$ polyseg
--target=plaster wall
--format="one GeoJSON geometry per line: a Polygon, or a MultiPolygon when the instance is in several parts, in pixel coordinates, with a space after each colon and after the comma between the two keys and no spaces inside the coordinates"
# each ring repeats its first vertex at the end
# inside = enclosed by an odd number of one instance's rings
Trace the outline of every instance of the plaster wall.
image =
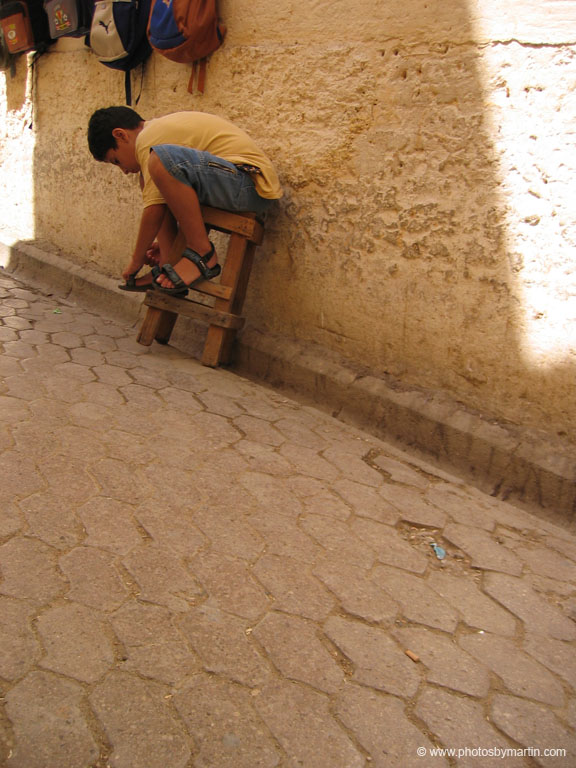
{"type": "MultiPolygon", "coordinates": [[[[287,0],[274,4],[261,0],[221,0],[220,9],[229,30],[224,46],[211,58],[205,95],[187,93],[189,69],[154,55],[146,67],[138,110],[145,118],[183,109],[198,109],[227,116],[249,132],[276,162],[286,195],[269,219],[265,244],[259,251],[247,301],[249,323],[262,331],[319,345],[378,375],[388,374],[403,385],[438,391],[496,418],[553,432],[576,442],[576,407],[573,382],[576,371],[576,312],[574,174],[576,167],[576,0],[287,0]]],[[[108,276],[117,276],[128,259],[139,217],[138,181],[91,159],[85,141],[86,124],[94,108],[123,103],[123,76],[102,66],[80,41],[61,40],[38,62],[33,75],[21,56],[14,79],[0,74],[0,240],[36,240],[74,263],[108,276]]]]}

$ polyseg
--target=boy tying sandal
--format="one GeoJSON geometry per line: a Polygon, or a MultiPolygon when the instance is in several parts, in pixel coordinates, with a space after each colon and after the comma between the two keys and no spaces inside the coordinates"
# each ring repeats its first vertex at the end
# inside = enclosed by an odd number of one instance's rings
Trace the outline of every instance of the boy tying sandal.
{"type": "Polygon", "coordinates": [[[200,206],[205,205],[235,212],[253,212],[262,217],[274,200],[283,196],[277,175],[270,161],[245,132],[223,118],[200,112],[181,112],[146,121],[129,107],[109,107],[95,112],[90,119],[88,130],[89,149],[96,160],[117,165],[125,174],[140,173],[143,207],[136,243],[129,263],[121,274],[127,284],[120,286],[123,290],[143,292],[151,287],[172,295],[184,296],[195,282],[215,277],[221,272],[215,251],[204,226],[200,206]],[[171,250],[179,226],[187,245],[181,255],[171,256],[171,250]],[[139,278],[135,277],[144,264],[154,265],[151,272],[139,278]]]}

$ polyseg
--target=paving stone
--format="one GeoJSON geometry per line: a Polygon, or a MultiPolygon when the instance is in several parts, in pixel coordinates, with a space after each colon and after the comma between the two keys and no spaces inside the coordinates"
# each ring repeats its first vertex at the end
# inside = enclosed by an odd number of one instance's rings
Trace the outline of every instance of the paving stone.
{"type": "Polygon", "coordinates": [[[324,555],[334,559],[364,567],[369,569],[377,559],[374,550],[354,534],[352,526],[337,520],[332,519],[326,516],[309,514],[301,518],[300,523],[301,527],[322,546],[324,555]]]}
{"type": "Polygon", "coordinates": [[[249,519],[251,525],[258,533],[265,545],[267,554],[285,557],[311,564],[315,562],[321,550],[317,543],[299,527],[299,521],[278,513],[274,514],[263,508],[256,508],[251,511],[249,519]]]}
{"type": "Polygon", "coordinates": [[[61,570],[70,583],[70,587],[67,597],[76,602],[103,611],[113,610],[121,605],[128,597],[128,592],[123,584],[116,566],[116,558],[112,553],[89,547],[79,547],[60,558],[59,565],[61,570]]]}
{"type": "Polygon", "coordinates": [[[330,447],[321,452],[325,459],[334,465],[339,471],[344,478],[366,485],[377,488],[381,486],[384,481],[381,474],[366,463],[363,458],[347,451],[342,447],[330,447]]]}
{"type": "Polygon", "coordinates": [[[249,415],[244,414],[234,418],[235,427],[240,430],[248,440],[258,443],[262,443],[274,446],[281,446],[287,439],[271,425],[268,421],[249,415]]]}
{"type": "Polygon", "coordinates": [[[252,634],[263,647],[268,657],[284,678],[297,680],[326,693],[333,693],[344,685],[344,673],[319,637],[320,633],[315,624],[296,617],[278,613],[270,613],[254,629],[252,634]]]}
{"type": "Polygon", "coordinates": [[[64,502],[58,492],[53,490],[48,490],[30,496],[19,502],[19,506],[23,513],[30,533],[47,544],[58,549],[67,549],[81,541],[83,534],[81,523],[75,513],[75,508],[64,502]]]}
{"type": "Polygon", "coordinates": [[[16,330],[5,326],[0,326],[0,342],[14,341],[18,339],[18,336],[16,330]]]}
{"type": "Polygon", "coordinates": [[[381,454],[371,459],[372,463],[388,474],[393,482],[411,486],[415,488],[425,489],[429,486],[430,482],[427,478],[402,462],[381,454]]]}
{"type": "Polygon", "coordinates": [[[91,369],[92,371],[102,383],[108,384],[116,387],[120,387],[132,383],[132,379],[127,372],[116,366],[105,364],[97,366],[93,366],[91,369]]]}
{"type": "Polygon", "coordinates": [[[429,564],[428,560],[406,541],[396,530],[368,519],[354,519],[351,524],[351,528],[355,535],[374,551],[379,562],[416,573],[421,574],[425,572],[429,564]]]}
{"type": "Polygon", "coordinates": [[[251,688],[262,686],[271,674],[271,668],[263,656],[259,654],[250,636],[252,629],[247,621],[223,612],[211,605],[205,604],[189,611],[179,620],[178,625],[185,637],[201,660],[206,671],[225,676],[251,688]]]}
{"type": "Polygon", "coordinates": [[[43,602],[63,593],[65,584],[56,567],[55,551],[42,542],[29,538],[14,538],[0,547],[0,569],[3,579],[0,585],[0,593],[13,597],[43,602]]]}
{"type": "Polygon", "coordinates": [[[509,639],[491,635],[485,634],[464,635],[459,638],[459,645],[501,678],[510,693],[544,702],[554,706],[562,706],[564,702],[564,693],[561,685],[550,672],[521,650],[515,642],[509,639]]]}
{"type": "Polygon", "coordinates": [[[274,682],[265,688],[260,695],[254,698],[255,706],[261,717],[287,754],[289,765],[311,768],[360,768],[365,765],[364,759],[345,733],[335,722],[329,711],[328,700],[325,696],[292,683],[274,682]]]}
{"type": "Polygon", "coordinates": [[[213,551],[239,558],[251,562],[255,560],[265,549],[265,541],[255,528],[246,524],[242,518],[238,519],[233,508],[226,503],[211,502],[201,506],[194,511],[193,518],[195,524],[209,542],[213,551]]]}
{"type": "Polygon", "coordinates": [[[25,524],[24,519],[15,504],[4,501],[2,504],[2,512],[0,515],[0,538],[4,539],[9,537],[21,530],[25,524]]]}
{"type": "Polygon", "coordinates": [[[393,635],[404,649],[412,651],[419,657],[421,662],[428,670],[426,676],[427,681],[466,694],[480,698],[487,695],[490,687],[490,678],[488,666],[478,661],[459,647],[454,637],[424,628],[401,628],[393,630],[393,635]]]}
{"type": "Polygon", "coordinates": [[[346,620],[332,615],[325,623],[324,630],[327,636],[353,665],[352,679],[361,684],[402,697],[412,697],[420,684],[420,672],[385,631],[359,622],[346,620]]]}
{"type": "Polygon", "coordinates": [[[234,450],[240,454],[246,462],[246,469],[252,471],[284,476],[294,472],[293,466],[271,446],[257,443],[245,439],[234,445],[234,450]]]}
{"type": "Polygon", "coordinates": [[[340,476],[339,470],[331,463],[317,453],[315,449],[307,448],[303,446],[289,443],[284,443],[279,450],[280,455],[284,457],[292,466],[294,471],[303,476],[306,476],[330,483],[340,476]]]}
{"type": "Polygon", "coordinates": [[[318,580],[309,573],[309,568],[303,567],[303,563],[297,560],[270,555],[265,555],[255,564],[253,571],[255,575],[269,593],[273,596],[275,609],[302,616],[313,620],[326,618],[334,606],[334,599],[318,580]]]}
{"type": "Polygon", "coordinates": [[[47,484],[53,488],[60,497],[63,504],[75,505],[84,503],[92,496],[98,494],[98,487],[88,470],[87,462],[80,459],[72,458],[63,451],[45,458],[41,465],[41,470],[47,484]]]}
{"type": "MultiPolygon", "coordinates": [[[[141,468],[132,466],[116,459],[105,458],[92,463],[90,467],[90,472],[98,482],[100,486],[99,492],[103,495],[108,496],[117,500],[135,504],[143,502],[153,494],[153,486],[141,468]]],[[[170,488],[171,493],[166,492],[165,497],[173,494],[175,488],[170,488]]]]}
{"type": "Polygon", "coordinates": [[[239,481],[242,485],[259,503],[272,512],[277,512],[291,516],[299,516],[302,511],[302,505],[296,496],[287,489],[280,478],[273,477],[260,472],[245,472],[239,476],[239,481]]]}
{"type": "Polygon", "coordinates": [[[516,620],[511,614],[483,593],[479,584],[471,579],[436,571],[430,574],[427,581],[428,585],[458,611],[469,627],[485,630],[495,634],[510,637],[516,635],[516,620]]]}
{"type": "Polygon", "coordinates": [[[37,621],[37,628],[46,652],[41,661],[42,667],[75,679],[81,682],[92,683],[101,677],[115,661],[114,647],[108,626],[99,613],[84,606],[70,602],[64,605],[55,606],[40,615],[37,621]]]}
{"type": "Polygon", "coordinates": [[[399,571],[385,566],[379,566],[374,569],[372,576],[373,581],[390,595],[400,605],[400,613],[407,619],[414,622],[453,633],[458,623],[458,614],[451,605],[440,597],[430,588],[425,580],[408,573],[399,571]]]}
{"type": "Polygon", "coordinates": [[[481,528],[487,531],[493,531],[496,524],[493,516],[475,500],[457,493],[450,486],[442,485],[438,486],[434,485],[428,488],[424,498],[450,516],[454,522],[481,528]]]}
{"type": "Polygon", "coordinates": [[[47,425],[41,422],[35,421],[28,421],[13,425],[11,428],[11,433],[14,439],[15,448],[27,457],[36,461],[41,461],[48,456],[56,452],[63,447],[61,440],[57,433],[58,428],[54,425],[47,425]]]}
{"type": "Polygon", "coordinates": [[[133,509],[130,505],[105,497],[96,497],[79,507],[77,514],[85,529],[87,535],[84,543],[89,546],[98,547],[122,554],[126,554],[144,541],[135,523],[133,516],[133,509]]]}
{"type": "Polygon", "coordinates": [[[568,768],[576,762],[576,736],[563,726],[550,710],[541,705],[511,696],[497,694],[492,701],[491,718],[495,725],[516,742],[529,750],[528,754],[534,759],[537,765],[548,766],[562,766],[568,768]],[[566,750],[566,755],[544,756],[545,750],[566,750]],[[535,753],[536,749],[540,751],[540,757],[535,753]]]}
{"type": "Polygon", "coordinates": [[[564,680],[576,691],[576,657],[573,646],[563,641],[553,640],[530,634],[527,634],[523,641],[523,647],[528,654],[564,680]]]}
{"type": "Polygon", "coordinates": [[[81,403],[85,398],[81,382],[75,379],[59,375],[48,375],[43,380],[43,386],[46,390],[48,399],[59,401],[66,403],[81,403]]]}
{"type": "Polygon", "coordinates": [[[90,695],[90,701],[113,747],[109,760],[111,768],[174,768],[185,768],[189,763],[191,752],[184,726],[172,713],[165,695],[165,689],[149,681],[143,681],[132,675],[121,672],[112,672],[90,695]]]}
{"type": "Polygon", "coordinates": [[[346,521],[351,518],[352,512],[345,502],[334,494],[330,492],[305,497],[302,502],[304,507],[307,512],[342,521],[346,521]]]}
{"type": "Polygon", "coordinates": [[[574,562],[576,562],[576,542],[572,536],[568,539],[560,539],[554,536],[547,536],[546,542],[549,546],[574,562]]]}
{"type": "Polygon", "coordinates": [[[21,362],[15,358],[0,356],[0,375],[5,376],[13,376],[18,375],[24,371],[28,361],[21,362]]]}
{"type": "Polygon", "coordinates": [[[327,447],[327,441],[312,430],[307,426],[298,418],[285,417],[274,422],[274,427],[285,436],[289,443],[299,445],[318,452],[327,447]]]}
{"type": "Polygon", "coordinates": [[[563,615],[560,611],[537,594],[525,580],[498,573],[486,573],[483,590],[524,622],[528,631],[541,635],[561,640],[576,640],[576,625],[563,615]]]}
{"type": "Polygon", "coordinates": [[[32,628],[32,622],[36,611],[28,602],[0,596],[0,677],[5,680],[12,681],[22,678],[38,661],[41,655],[41,651],[32,628]]]}
{"type": "Polygon", "coordinates": [[[176,508],[161,501],[149,500],[134,510],[134,518],[152,539],[160,549],[169,550],[182,557],[191,557],[207,544],[207,539],[197,526],[197,515],[189,509],[183,508],[176,508]],[[170,526],[165,524],[169,518],[170,526]]]}
{"type": "Polygon", "coordinates": [[[194,574],[204,587],[205,591],[210,597],[210,604],[216,606],[222,610],[250,621],[255,621],[267,612],[271,605],[270,600],[261,586],[252,578],[251,574],[244,561],[227,558],[217,553],[202,553],[190,560],[190,567],[194,574]]]}
{"type": "Polygon", "coordinates": [[[199,766],[217,766],[221,768],[273,768],[281,763],[282,753],[253,706],[253,699],[249,692],[225,681],[203,675],[194,678],[174,696],[173,703],[197,746],[198,751],[195,764],[199,766]]]}
{"type": "Polygon", "coordinates": [[[63,362],[54,366],[54,371],[58,374],[65,377],[69,376],[84,383],[94,382],[96,380],[96,376],[91,369],[79,364],[72,362],[63,362]]]}
{"type": "Polygon", "coordinates": [[[361,618],[369,622],[390,625],[397,615],[400,607],[389,595],[379,588],[368,578],[366,569],[349,564],[344,557],[341,560],[332,559],[321,561],[314,568],[314,575],[318,577],[338,599],[341,609],[348,614],[361,618]]]}
{"type": "MultiPolygon", "coordinates": [[[[476,768],[480,765],[484,768],[495,768],[504,764],[501,756],[482,755],[480,763],[477,750],[506,750],[512,747],[486,719],[482,703],[440,689],[426,688],[419,697],[414,713],[438,739],[444,748],[465,751],[458,759],[457,765],[476,768]]],[[[506,768],[525,768],[526,764],[523,758],[507,754],[506,759],[506,768]]]]}
{"type": "Polygon", "coordinates": [[[421,492],[410,488],[386,483],[379,488],[380,495],[390,504],[398,510],[400,518],[405,521],[420,526],[435,528],[442,528],[447,522],[447,515],[435,506],[427,503],[421,492]]]}
{"type": "Polygon", "coordinates": [[[6,450],[0,456],[0,474],[2,478],[2,483],[0,489],[0,500],[12,501],[23,498],[44,488],[46,483],[39,472],[35,463],[22,452],[17,450],[6,450]]]}
{"type": "Polygon", "coordinates": [[[201,387],[197,380],[191,379],[186,388],[191,387],[190,391],[198,392],[197,399],[205,408],[209,413],[213,413],[224,417],[233,418],[244,413],[244,410],[236,403],[229,398],[212,392],[200,391],[201,387]]]}
{"type": "Polygon", "coordinates": [[[184,565],[175,558],[172,552],[152,545],[142,546],[133,549],[122,560],[123,564],[130,573],[138,585],[140,598],[159,605],[164,605],[175,612],[185,611],[192,605],[196,604],[204,595],[202,587],[184,565]]]}
{"type": "Polygon", "coordinates": [[[46,396],[46,390],[39,379],[32,378],[28,373],[20,373],[19,374],[5,378],[4,383],[5,391],[5,395],[8,396],[25,400],[33,400],[46,396]]]}
{"type": "Polygon", "coordinates": [[[92,334],[83,338],[84,344],[87,348],[96,350],[102,352],[111,351],[118,348],[116,343],[112,337],[107,335],[92,334]]]}
{"type": "MultiPolygon", "coordinates": [[[[355,737],[371,758],[369,765],[373,768],[389,768],[394,765],[403,768],[421,768],[425,764],[417,752],[418,747],[434,748],[434,746],[422,732],[411,723],[406,716],[404,703],[398,699],[370,689],[350,685],[337,697],[335,709],[336,715],[355,737]]],[[[448,762],[443,757],[434,756],[434,766],[448,766],[448,762]]]]}
{"type": "Polygon", "coordinates": [[[48,672],[33,672],[6,694],[6,710],[12,724],[15,740],[15,745],[6,764],[7,768],[46,768],[50,766],[65,766],[69,768],[84,768],[95,763],[99,755],[99,750],[83,714],[83,704],[84,692],[82,686],[75,682],[62,679],[48,672]]]}
{"type": "Polygon", "coordinates": [[[352,507],[356,515],[369,518],[390,525],[395,525],[401,517],[398,510],[382,498],[377,489],[346,479],[334,481],[332,488],[352,507]]]}
{"type": "MultiPolygon", "coordinates": [[[[526,563],[532,573],[545,577],[562,581],[572,582],[576,582],[576,563],[564,557],[555,551],[541,547],[534,546],[530,548],[519,546],[514,548],[514,552],[520,559],[526,563]]],[[[572,584],[572,589],[576,589],[576,585],[572,584]]]]}
{"type": "Polygon", "coordinates": [[[443,529],[442,537],[466,553],[470,558],[472,567],[487,570],[491,570],[509,574],[513,576],[519,576],[522,572],[522,563],[515,554],[501,544],[487,532],[472,527],[455,524],[449,524],[443,529]]]}
{"type": "Polygon", "coordinates": [[[125,399],[118,389],[113,385],[95,381],[84,384],[83,389],[84,397],[92,403],[99,404],[106,406],[114,406],[123,404],[125,399]]]}
{"type": "Polygon", "coordinates": [[[193,416],[191,420],[196,438],[202,441],[203,448],[206,450],[218,450],[234,444],[240,440],[242,435],[229,421],[222,417],[211,413],[199,412],[193,416]]]}

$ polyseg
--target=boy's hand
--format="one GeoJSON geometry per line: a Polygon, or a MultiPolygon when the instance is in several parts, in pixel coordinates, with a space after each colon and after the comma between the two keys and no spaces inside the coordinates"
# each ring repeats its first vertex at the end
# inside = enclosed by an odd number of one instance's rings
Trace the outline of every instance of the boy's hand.
{"type": "Polygon", "coordinates": [[[145,260],[145,264],[151,266],[155,266],[159,264],[160,258],[160,249],[158,243],[154,242],[151,247],[147,250],[145,260]]]}

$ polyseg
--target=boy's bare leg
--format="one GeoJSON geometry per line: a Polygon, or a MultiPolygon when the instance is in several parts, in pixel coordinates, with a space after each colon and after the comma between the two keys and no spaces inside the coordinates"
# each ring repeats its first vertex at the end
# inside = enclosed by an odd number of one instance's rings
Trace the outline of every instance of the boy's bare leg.
{"type": "MultiPolygon", "coordinates": [[[[202,217],[200,205],[196,191],[171,175],[166,169],[153,150],[149,159],[149,171],[154,182],[162,194],[172,214],[178,223],[186,242],[186,246],[202,255],[208,253],[211,247],[202,217]]],[[[187,259],[181,259],[173,266],[183,281],[187,284],[201,276],[197,267],[187,259]]],[[[173,283],[164,274],[157,279],[160,286],[167,288],[173,287],[173,283]]],[[[210,268],[218,262],[215,253],[207,264],[210,268]]]]}

